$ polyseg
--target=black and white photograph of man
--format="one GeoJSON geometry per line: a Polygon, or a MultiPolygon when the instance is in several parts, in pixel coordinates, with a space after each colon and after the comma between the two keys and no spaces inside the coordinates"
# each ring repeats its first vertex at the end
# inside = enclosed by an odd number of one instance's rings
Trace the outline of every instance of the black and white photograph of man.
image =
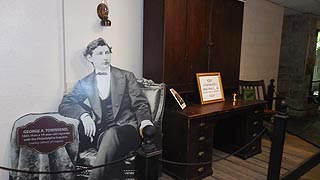
{"type": "MultiPolygon", "coordinates": [[[[59,113],[64,116],[78,119],[80,123],[79,127],[80,137],[79,153],[89,149],[98,151],[95,159],[91,162],[93,166],[99,166],[118,159],[135,150],[141,145],[141,133],[143,128],[147,126],[152,125],[150,107],[146,98],[138,85],[135,77],[133,73],[125,70],[120,69],[111,65],[111,59],[112,49],[104,39],[99,38],[89,43],[84,53],[85,58],[93,65],[94,71],[82,79],[78,81],[72,91],[64,96],[59,107],[59,113]]],[[[97,180],[108,179],[108,174],[111,171],[109,167],[104,167],[93,169],[88,180],[97,180]]]]}

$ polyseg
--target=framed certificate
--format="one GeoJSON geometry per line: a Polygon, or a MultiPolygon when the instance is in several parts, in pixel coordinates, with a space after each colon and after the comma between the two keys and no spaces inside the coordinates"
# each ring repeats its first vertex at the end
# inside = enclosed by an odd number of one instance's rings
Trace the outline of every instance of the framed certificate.
{"type": "Polygon", "coordinates": [[[214,72],[210,73],[198,73],[196,74],[198,86],[199,91],[200,95],[201,104],[206,104],[211,103],[224,101],[225,100],[223,90],[221,79],[220,72],[214,72]]]}

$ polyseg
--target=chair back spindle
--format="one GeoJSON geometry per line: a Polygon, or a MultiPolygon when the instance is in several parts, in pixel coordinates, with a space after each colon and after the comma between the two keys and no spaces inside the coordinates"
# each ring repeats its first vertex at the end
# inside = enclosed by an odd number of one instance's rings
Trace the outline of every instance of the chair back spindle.
{"type": "Polygon", "coordinates": [[[249,81],[239,80],[239,92],[237,92],[241,95],[242,99],[244,99],[248,98],[251,100],[266,100],[266,96],[267,98],[265,87],[264,80],[254,81],[249,81]],[[249,94],[254,95],[249,97],[247,95],[249,95],[247,94],[251,95],[249,94]]]}

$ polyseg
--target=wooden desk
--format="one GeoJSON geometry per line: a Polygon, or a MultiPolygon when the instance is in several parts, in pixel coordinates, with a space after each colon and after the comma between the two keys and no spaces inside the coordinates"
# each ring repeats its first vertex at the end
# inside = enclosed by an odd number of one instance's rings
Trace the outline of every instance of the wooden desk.
{"type": "MultiPolygon", "coordinates": [[[[239,100],[235,103],[227,100],[224,102],[205,105],[195,104],[189,104],[183,111],[166,109],[163,122],[163,158],[168,160],[180,162],[190,162],[194,163],[212,161],[212,147],[222,150],[229,153],[238,149],[246,144],[262,130],[262,121],[261,116],[265,105],[265,101],[243,101],[239,100]]],[[[163,168],[166,173],[176,179],[201,179],[212,174],[212,164],[192,166],[183,166],[164,163],[163,168]]],[[[261,138],[258,138],[252,145],[237,154],[237,156],[245,159],[261,152],[261,138]]]]}

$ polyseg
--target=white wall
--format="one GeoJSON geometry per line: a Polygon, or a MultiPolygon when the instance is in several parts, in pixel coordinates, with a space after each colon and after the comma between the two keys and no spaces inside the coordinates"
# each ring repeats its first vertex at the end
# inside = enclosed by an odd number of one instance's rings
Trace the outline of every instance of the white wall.
{"type": "MultiPolygon", "coordinates": [[[[29,1],[7,0],[1,0],[0,5],[0,55],[1,59],[0,72],[0,113],[1,117],[0,124],[1,139],[0,144],[0,165],[5,166],[9,165],[9,138],[13,122],[19,117],[27,113],[34,112],[40,112],[55,111],[63,91],[63,59],[61,17],[61,1],[51,1],[35,0],[29,1]]],[[[7,172],[0,171],[0,179],[8,179],[7,172]]]]}
{"type": "Polygon", "coordinates": [[[112,47],[112,64],[118,67],[132,71],[138,77],[142,77],[142,54],[143,12],[143,0],[120,0],[108,0],[109,12],[110,12],[109,17],[112,23],[112,27],[100,27],[100,20],[97,15],[96,11],[97,5],[102,1],[98,0],[89,1],[87,0],[65,0],[65,4],[66,54],[66,78],[67,88],[70,89],[78,79],[91,72],[91,66],[82,55],[83,50],[89,42],[100,37],[104,38],[112,47]]]}
{"type": "MultiPolygon", "coordinates": [[[[280,6],[264,0],[249,0],[245,3],[244,12],[243,28],[242,43],[241,58],[240,67],[240,79],[245,80],[259,80],[264,79],[266,85],[269,84],[269,81],[272,77],[277,82],[278,73],[278,69],[280,50],[283,18],[284,8],[280,6]]],[[[277,84],[275,81],[275,85],[277,84]]]]}
{"type": "MultiPolygon", "coordinates": [[[[0,0],[0,55],[1,59],[0,72],[0,112],[1,116],[0,125],[0,130],[2,137],[0,143],[0,166],[9,166],[9,142],[12,125],[15,120],[25,114],[33,112],[46,112],[57,111],[57,107],[65,90],[64,83],[64,78],[70,86],[78,79],[89,72],[86,61],[82,57],[82,52],[88,42],[96,38],[101,37],[105,38],[113,46],[112,63],[116,66],[132,71],[140,78],[142,75],[142,52],[143,0],[108,0],[110,11],[110,18],[113,26],[106,28],[99,27],[99,19],[96,14],[97,5],[102,1],[98,0],[57,0],[51,1],[35,0],[29,1],[7,0],[0,0]],[[64,50],[63,27],[63,18],[65,21],[65,48],[64,50]]],[[[7,172],[0,170],[0,180],[8,179],[7,172]]]]}

